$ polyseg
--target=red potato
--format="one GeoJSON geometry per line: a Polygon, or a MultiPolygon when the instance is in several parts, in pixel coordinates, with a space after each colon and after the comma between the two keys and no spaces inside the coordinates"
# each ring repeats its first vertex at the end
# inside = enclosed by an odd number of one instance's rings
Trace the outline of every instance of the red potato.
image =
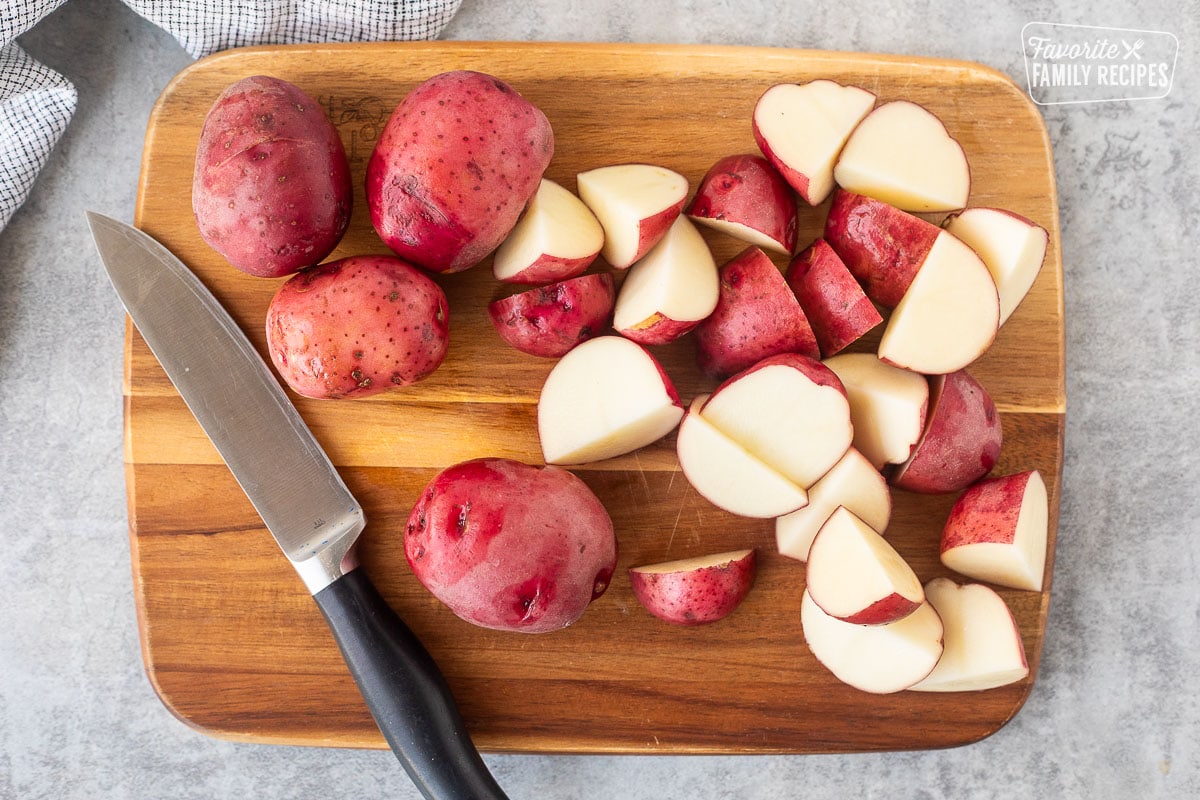
{"type": "Polygon", "coordinates": [[[682,403],[672,382],[660,363],[646,348],[622,336],[609,335],[595,337],[577,346],[555,363],[542,386],[537,405],[538,433],[544,460],[554,464],[584,464],[623,455],[655,442],[675,429],[684,414],[682,403]]]}
{"type": "Polygon", "coordinates": [[[943,530],[940,545],[940,559],[945,566],[963,575],[1003,586],[1040,592],[1044,585],[1049,526],[1048,492],[1039,472],[1031,470],[982,480],[965,490],[952,509],[943,530]]]}
{"type": "Polygon", "coordinates": [[[493,260],[493,274],[497,279],[508,283],[543,284],[561,281],[584,273],[600,252],[604,241],[604,230],[594,215],[578,197],[557,183],[544,178],[524,213],[508,236],[495,252],[493,260]]]}
{"type": "Polygon", "coordinates": [[[841,85],[833,81],[821,79],[802,84],[776,84],[765,91],[756,103],[752,118],[752,131],[758,147],[789,184],[813,207],[822,203],[834,188],[834,166],[839,154],[854,129],[873,107],[876,99],[874,94],[858,87],[841,85]]]}
{"type": "Polygon", "coordinates": [[[471,70],[437,74],[414,88],[395,109],[379,137],[367,166],[365,191],[372,223],[384,243],[400,256],[433,272],[450,273],[465,270],[482,260],[506,238],[537,189],[554,152],[554,135],[545,114],[501,79],[471,70]]]}
{"type": "Polygon", "coordinates": [[[609,321],[615,298],[614,281],[610,273],[591,273],[543,287],[538,287],[494,301],[488,307],[489,316],[500,337],[511,346],[530,355],[553,358],[561,357],[578,344],[603,332],[609,321]]]}
{"type": "Polygon", "coordinates": [[[806,561],[806,590],[826,614],[846,622],[867,625],[879,625],[894,622],[916,611],[925,600],[922,585],[912,568],[880,534],[843,506],[832,513],[813,539],[806,561]]]}
{"type": "Polygon", "coordinates": [[[677,172],[657,165],[641,163],[624,163],[605,166],[579,173],[576,178],[579,196],[598,219],[605,233],[601,256],[615,269],[625,269],[642,259],[666,235],[682,212],[688,193],[688,179],[677,172]]]}
{"type": "Polygon", "coordinates": [[[888,694],[909,688],[930,674],[944,652],[944,627],[938,614],[927,600],[916,611],[891,624],[865,625],[849,623],[825,613],[806,589],[801,600],[801,623],[805,640],[814,657],[839,680],[862,691],[878,694],[888,694]]]}
{"type": "Polygon", "coordinates": [[[890,521],[892,509],[892,496],[881,473],[855,448],[851,447],[839,462],[808,489],[806,505],[776,518],[775,525],[777,549],[783,555],[802,561],[807,561],[812,542],[821,528],[839,507],[843,507],[882,536],[890,521]]]}
{"type": "Polygon", "coordinates": [[[843,352],[822,362],[841,379],[849,398],[854,431],[854,445],[878,470],[889,464],[900,464],[908,459],[925,429],[930,397],[929,381],[922,375],[890,365],[869,352],[843,352]]]}
{"type": "Polygon", "coordinates": [[[718,268],[704,238],[686,216],[677,215],[666,233],[645,256],[630,267],[618,293],[613,315],[613,327],[620,334],[642,345],[666,344],[687,334],[712,313],[718,302],[719,292],[718,268]]]}
{"type": "Polygon", "coordinates": [[[763,360],[721,383],[699,409],[699,414],[719,432],[798,487],[808,489],[842,458],[851,445],[853,434],[849,401],[845,388],[834,372],[820,362],[797,353],[783,353],[763,360]]]}
{"type": "Polygon", "coordinates": [[[448,346],[448,304],[442,289],[424,273],[400,259],[389,256],[353,256],[302,271],[283,284],[271,300],[266,317],[267,345],[272,362],[289,387],[303,396],[322,399],[363,397],[417,382],[432,373],[443,362],[448,346]]]}
{"type": "Polygon", "coordinates": [[[859,282],[870,300],[891,309],[900,302],[941,231],[939,227],[881,201],[837,188],[834,193],[824,230],[824,238],[859,282]]]}
{"type": "Polygon", "coordinates": [[[542,633],[562,629],[579,619],[590,603],[606,591],[616,566],[618,545],[609,513],[585,482],[567,470],[551,466],[539,468],[508,459],[490,458],[463,462],[441,471],[425,488],[407,520],[404,539],[406,557],[418,581],[460,618],[481,627],[526,633],[542,633]]]}
{"type": "Polygon", "coordinates": [[[989,587],[979,584],[960,585],[945,577],[938,577],[925,584],[926,596],[944,624],[944,647],[942,655],[929,675],[909,688],[914,691],[938,692],[979,691],[1006,685],[1024,679],[1030,672],[1022,638],[1014,616],[1002,597],[989,587]]]}
{"type": "Polygon", "coordinates": [[[320,262],[334,250],[349,225],[353,194],[348,162],[339,134],[318,104],[300,88],[286,81],[268,76],[252,76],[234,83],[221,93],[205,118],[197,148],[192,189],[193,212],[202,238],[234,266],[248,274],[270,278],[281,277],[320,262]]]}
{"type": "Polygon", "coordinates": [[[947,493],[962,490],[990,472],[998,460],[1002,445],[1002,423],[994,403],[985,388],[964,369],[950,374],[930,377],[930,409],[925,427],[909,458],[891,475],[890,482],[895,487],[919,493],[947,493]]]}
{"type": "Polygon", "coordinates": [[[811,326],[822,356],[826,358],[835,355],[860,338],[884,320],[879,312],[834,250],[824,239],[819,238],[791,260],[785,277],[811,326]]]}
{"type": "Polygon", "coordinates": [[[736,515],[765,519],[775,518],[806,506],[809,501],[807,492],[748,451],[709,422],[699,413],[710,395],[702,394],[694,399],[679,425],[676,438],[676,450],[680,468],[688,482],[697,493],[716,506],[736,515]]]}
{"type": "Polygon", "coordinates": [[[761,249],[751,246],[719,269],[719,300],[713,312],[695,328],[697,360],[700,367],[710,377],[724,378],[748,368],[763,359],[783,352],[796,352],[812,358],[819,358],[819,349],[809,322],[778,268],[761,249]]]}
{"type": "Polygon", "coordinates": [[[869,195],[909,211],[928,212],[962,209],[967,203],[971,182],[969,165],[962,147],[949,133],[940,119],[925,107],[902,100],[881,104],[858,123],[839,156],[833,174],[838,185],[849,191],[869,195]]]}
{"type": "Polygon", "coordinates": [[[997,286],[1000,303],[1000,325],[1004,324],[1031,288],[1043,266],[1049,242],[1049,234],[1045,229],[1028,219],[1013,212],[997,208],[975,207],[951,215],[943,223],[943,227],[977,252],[991,274],[997,286]]]}
{"type": "Polygon", "coordinates": [[[985,265],[975,251],[947,231],[941,231],[930,248],[902,299],[893,309],[879,342],[877,353],[881,360],[912,371],[927,374],[946,374],[964,368],[983,355],[995,340],[999,323],[1000,304],[996,285],[985,265]]]}
{"type": "Polygon", "coordinates": [[[788,255],[795,250],[798,226],[796,195],[788,183],[765,158],[752,154],[739,154],[722,158],[709,169],[685,212],[693,220],[759,247],[788,255]]]}
{"type": "Polygon", "coordinates": [[[756,550],[748,549],[630,568],[629,573],[630,583],[635,596],[644,608],[659,619],[679,625],[692,626],[715,622],[728,616],[744,599],[752,587],[756,572],[756,550]]]}

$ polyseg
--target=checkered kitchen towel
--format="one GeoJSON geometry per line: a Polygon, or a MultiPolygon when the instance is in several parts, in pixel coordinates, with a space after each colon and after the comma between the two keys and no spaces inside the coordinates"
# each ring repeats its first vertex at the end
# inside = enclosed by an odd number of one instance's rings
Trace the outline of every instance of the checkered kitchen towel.
{"type": "MultiPolygon", "coordinates": [[[[462,0],[124,0],[135,12],[171,33],[190,55],[198,58],[226,48],[247,45],[370,40],[391,41],[435,38],[456,12],[462,0]]],[[[67,0],[0,0],[0,81],[0,230],[26,198],[36,177],[75,111],[78,94],[68,79],[30,58],[13,40],[67,0]]]]}

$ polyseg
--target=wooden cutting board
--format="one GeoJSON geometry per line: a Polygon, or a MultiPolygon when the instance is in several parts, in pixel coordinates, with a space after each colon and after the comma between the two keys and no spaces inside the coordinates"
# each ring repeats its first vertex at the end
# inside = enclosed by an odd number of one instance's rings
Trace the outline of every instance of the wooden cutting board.
{"type": "MultiPolygon", "coordinates": [[[[499,289],[486,262],[465,273],[437,278],[450,298],[452,343],[445,365],[422,384],[384,396],[354,401],[296,401],[368,515],[360,557],[382,592],[425,642],[448,676],[479,746],[489,751],[643,753],[812,753],[945,747],[978,740],[1001,727],[1023,704],[1036,677],[1051,594],[1002,590],[1019,623],[1032,668],[1029,679],[1009,687],[978,693],[869,695],[840,684],[808,653],[798,619],[803,565],[775,554],[772,523],[734,518],[697,497],[678,470],[671,437],[635,454],[578,471],[610,508],[620,540],[621,560],[612,586],[576,625],[551,635],[518,635],[482,630],[459,620],[419,586],[404,561],[401,529],[420,490],[438,468],[485,454],[541,462],[534,422],[537,392],[552,363],[509,350],[492,331],[484,309],[499,289]],[[641,610],[624,573],[632,565],[750,546],[760,550],[760,578],[742,608],[718,624],[691,629],[669,626],[641,610]]],[[[193,158],[203,118],[223,87],[249,74],[271,74],[294,82],[318,99],[341,131],[358,185],[352,227],[334,257],[386,251],[370,227],[360,181],[373,144],[394,105],[419,81],[442,70],[468,68],[499,75],[546,111],[556,133],[557,151],[547,175],[573,189],[578,171],[633,159],[661,164],[697,181],[719,156],[755,150],[749,119],[757,96],[772,83],[827,78],[868,88],[883,101],[906,97],[939,114],[968,153],[974,178],[971,205],[999,205],[1034,219],[1051,232],[1048,260],[1032,291],[972,372],[989,389],[1003,415],[1004,447],[997,473],[1038,468],[1047,479],[1051,501],[1051,566],[1059,500],[1065,403],[1063,302],[1056,191],[1049,143],[1039,112],[1007,77],[975,63],[776,49],[650,45],[488,44],[433,42],[259,48],[228,52],[191,65],[166,88],[149,121],[135,221],[195,269],[264,353],[264,312],[280,281],[251,278],[228,266],[200,240],[189,205],[193,158]]],[[[327,746],[384,747],[314,603],[138,335],[128,330],[125,388],[126,460],[134,580],[145,666],[156,690],[178,718],[210,734],[228,739],[327,746]]],[[[947,573],[936,556],[939,531],[954,499],[897,493],[889,537],[924,580],[947,573]]],[[[712,387],[695,369],[690,342],[655,349],[686,400],[712,387]]],[[[706,232],[719,264],[741,251],[740,242],[706,232]]],[[[801,241],[820,235],[825,207],[801,214],[801,241]]]]}

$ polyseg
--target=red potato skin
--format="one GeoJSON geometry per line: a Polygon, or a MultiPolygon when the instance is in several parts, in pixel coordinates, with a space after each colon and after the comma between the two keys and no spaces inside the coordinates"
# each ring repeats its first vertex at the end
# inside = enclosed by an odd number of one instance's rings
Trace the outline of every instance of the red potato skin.
{"type": "Polygon", "coordinates": [[[570,625],[607,589],[616,566],[618,547],[610,517],[603,505],[583,481],[567,470],[552,466],[536,467],[508,459],[491,458],[466,461],[443,470],[425,487],[406,524],[404,542],[407,561],[420,582],[459,617],[480,627],[526,633],[548,633],[570,625]]]}
{"type": "Polygon", "coordinates": [[[636,598],[643,607],[657,618],[676,625],[693,626],[716,622],[732,613],[746,597],[753,585],[757,569],[757,552],[752,550],[745,558],[734,560],[722,565],[705,568],[695,572],[640,572],[634,567],[629,573],[631,587],[636,598]]]}
{"type": "Polygon", "coordinates": [[[853,624],[872,625],[886,624],[900,620],[913,612],[920,606],[920,602],[915,602],[898,593],[892,593],[858,612],[842,618],[846,622],[853,624]]]}
{"type": "Polygon", "coordinates": [[[365,190],[372,223],[384,243],[398,255],[432,272],[453,273],[472,267],[495,249],[513,228],[529,199],[534,195],[555,149],[552,128],[544,113],[500,79],[477,71],[455,71],[437,74],[414,88],[394,110],[379,138],[367,166],[365,190]]]}
{"type": "Polygon", "coordinates": [[[707,172],[685,213],[698,220],[713,219],[743,224],[768,236],[789,254],[795,250],[798,227],[796,195],[788,183],[766,158],[752,154],[737,154],[720,159],[707,172]]]}
{"type": "Polygon", "coordinates": [[[824,230],[824,238],[859,282],[870,300],[890,309],[898,304],[921,266],[941,229],[935,225],[884,202],[840,189],[835,190],[824,230]]]}
{"type": "Polygon", "coordinates": [[[980,211],[993,211],[1005,215],[1033,228],[1045,229],[1032,220],[1016,212],[1007,209],[995,207],[982,207],[965,208],[949,213],[941,223],[941,227],[947,228],[953,220],[961,216],[964,212],[974,209],[980,211]]]}
{"type": "Polygon", "coordinates": [[[296,85],[268,76],[250,76],[231,85],[220,94],[204,120],[196,153],[192,192],[193,211],[201,237],[235,267],[253,276],[279,278],[324,260],[335,248],[347,229],[351,215],[353,192],[347,157],[339,134],[319,105],[296,85]]]}
{"type": "Polygon", "coordinates": [[[791,167],[778,157],[766,140],[761,134],[757,122],[753,127],[753,134],[760,149],[768,159],[769,162],[795,191],[802,198],[811,205],[812,201],[809,192],[809,176],[791,167]]]}
{"type": "Polygon", "coordinates": [[[599,251],[589,256],[577,258],[566,258],[544,254],[528,267],[509,277],[500,280],[505,283],[527,285],[541,285],[563,281],[583,274],[597,257],[599,251]]]}
{"type": "MultiPolygon", "coordinates": [[[[789,352],[767,357],[748,368],[726,379],[715,388],[706,404],[727,386],[734,383],[755,371],[769,366],[782,365],[791,367],[800,371],[814,383],[821,386],[829,386],[835,388],[844,396],[848,397],[845,386],[833,371],[816,359],[796,353],[789,352]]],[[[703,413],[702,406],[699,413],[703,413]]]]}
{"type": "Polygon", "coordinates": [[[809,322],[822,356],[827,358],[843,350],[883,321],[879,312],[834,250],[824,239],[818,238],[814,243],[794,257],[790,263],[785,277],[809,322]]]}
{"type": "Polygon", "coordinates": [[[979,543],[1013,543],[1024,494],[1033,470],[984,479],[971,486],[961,495],[952,508],[942,532],[939,552],[943,553],[954,548],[979,543]]]}
{"type": "Polygon", "coordinates": [[[675,220],[682,212],[686,197],[678,202],[649,217],[642,219],[639,224],[638,235],[638,244],[632,258],[626,261],[610,264],[616,269],[627,269],[642,258],[657,244],[663,239],[675,220]]]}
{"type": "Polygon", "coordinates": [[[701,320],[677,320],[658,314],[647,323],[634,327],[622,329],[618,332],[623,336],[639,344],[646,346],[664,345],[674,341],[693,331],[700,324],[701,320]]]}
{"type": "Polygon", "coordinates": [[[965,488],[986,475],[993,469],[1000,455],[1003,440],[1001,419],[988,391],[964,369],[944,376],[931,376],[930,381],[930,409],[926,426],[908,461],[894,472],[890,481],[893,486],[912,492],[931,494],[955,492],[965,488]]]}
{"type": "Polygon", "coordinates": [[[448,347],[448,304],[442,289],[423,272],[398,258],[387,256],[354,256],[311,268],[292,277],[280,287],[267,309],[266,324],[268,351],[278,372],[295,392],[306,397],[324,399],[363,397],[410,384],[425,378],[441,364],[448,347]]]}
{"type": "Polygon", "coordinates": [[[522,352],[539,357],[557,358],[565,354],[576,345],[605,331],[615,303],[615,288],[612,273],[591,273],[547,286],[535,288],[494,301],[488,307],[489,316],[500,337],[511,346],[522,352]]]}
{"type": "Polygon", "coordinates": [[[816,359],[820,354],[813,328],[779,270],[767,255],[758,247],[748,247],[721,268],[718,303],[714,312],[695,328],[697,363],[708,376],[721,379],[742,371],[767,357],[787,352],[795,352],[816,359]]]}

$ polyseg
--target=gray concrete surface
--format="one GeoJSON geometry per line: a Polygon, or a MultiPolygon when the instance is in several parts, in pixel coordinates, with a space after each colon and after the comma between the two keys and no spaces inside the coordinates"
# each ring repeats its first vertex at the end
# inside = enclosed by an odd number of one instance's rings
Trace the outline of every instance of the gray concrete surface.
{"type": "MultiPolygon", "coordinates": [[[[852,0],[827,4],[642,0],[607,3],[468,0],[444,35],[457,39],[595,40],[722,43],[904,53],[976,60],[1025,81],[1020,29],[1031,20],[1172,31],[1181,42],[1174,90],[1160,100],[1045,107],[1061,196],[1068,352],[1066,462],[1054,594],[1039,681],[1023,711],[999,733],[973,746],[933,752],[811,757],[488,757],[512,798],[646,800],[668,798],[1087,798],[1094,800],[1200,797],[1200,590],[1200,490],[1196,486],[1200,367],[1200,317],[1196,305],[1200,103],[1196,101],[1198,18],[1195,0],[1153,0],[1133,6],[1109,0],[966,5],[939,0],[889,5],[852,0]]],[[[0,627],[0,799],[44,799],[417,797],[389,753],[238,744],[210,739],[179,723],[158,702],[142,670],[131,589],[121,448],[121,309],[100,273],[83,217],[85,208],[131,219],[146,117],[159,91],[190,59],[170,37],[113,0],[72,0],[20,40],[33,56],[66,74],[79,87],[79,111],[25,205],[0,235],[0,513],[4,609],[0,627]]]]}

